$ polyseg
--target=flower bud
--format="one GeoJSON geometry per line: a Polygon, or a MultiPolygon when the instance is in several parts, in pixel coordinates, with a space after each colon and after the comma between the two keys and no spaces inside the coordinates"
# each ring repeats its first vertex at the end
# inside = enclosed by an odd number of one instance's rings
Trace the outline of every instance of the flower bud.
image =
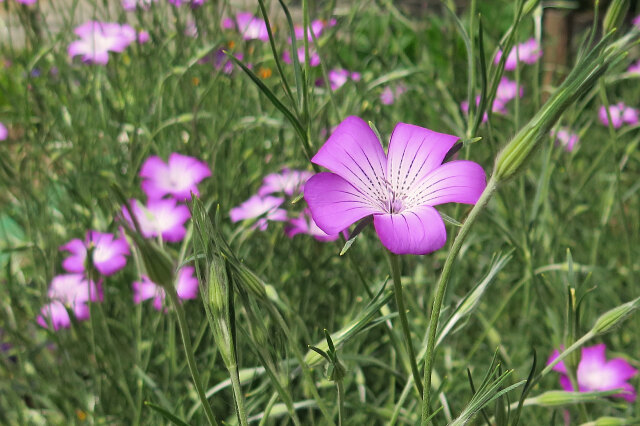
{"type": "Polygon", "coordinates": [[[624,321],[632,312],[640,307],[640,297],[607,311],[597,319],[591,331],[593,334],[602,334],[609,331],[624,321]]]}
{"type": "Polygon", "coordinates": [[[584,423],[580,426],[621,426],[633,424],[622,418],[610,417],[601,417],[591,422],[584,423]]]}
{"type": "Polygon", "coordinates": [[[546,407],[556,407],[594,401],[598,400],[603,397],[609,396],[617,392],[618,390],[599,392],[572,392],[555,390],[545,392],[529,400],[529,405],[536,405],[546,407]]]}

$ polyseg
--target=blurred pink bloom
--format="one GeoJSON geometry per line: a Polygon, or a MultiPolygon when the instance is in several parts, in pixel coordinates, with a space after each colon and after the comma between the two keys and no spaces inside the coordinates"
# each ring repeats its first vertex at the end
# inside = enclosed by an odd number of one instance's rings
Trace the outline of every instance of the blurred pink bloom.
{"type": "MultiPolygon", "coordinates": [[[[636,125],[639,121],[639,112],[637,109],[626,106],[624,103],[620,102],[617,104],[609,106],[609,113],[611,117],[612,126],[617,129],[626,123],[627,124],[636,125]]],[[[608,126],[609,122],[607,115],[607,109],[605,106],[601,106],[599,110],[599,119],[603,125],[608,126]]]]}
{"type": "MultiPolygon", "coordinates": [[[[150,199],[145,207],[136,200],[131,200],[130,204],[131,208],[140,228],[140,231],[145,238],[160,237],[164,240],[170,242],[178,242],[182,240],[186,233],[185,222],[190,218],[190,214],[189,210],[186,206],[177,204],[177,200],[171,198],[167,199],[150,199]]],[[[125,206],[122,206],[122,212],[124,217],[133,229],[135,229],[133,222],[125,206]]]]}
{"type": "MultiPolygon", "coordinates": [[[[515,98],[518,93],[521,98],[524,92],[523,87],[518,88],[516,82],[512,81],[505,77],[503,77],[500,82],[497,89],[496,94],[492,108],[492,112],[500,114],[507,114],[506,104],[511,100],[515,98]]],[[[469,111],[469,103],[466,101],[461,101],[461,110],[467,115],[469,111]]],[[[488,121],[488,115],[486,111],[483,116],[483,122],[488,121]]],[[[479,105],[481,96],[479,94],[476,98],[476,105],[479,105]]]]}
{"type": "MultiPolygon", "coordinates": [[[[310,66],[314,67],[320,65],[320,58],[318,54],[314,49],[310,47],[309,50],[309,56],[310,54],[309,62],[310,66]]],[[[305,60],[305,49],[303,45],[297,49],[297,54],[298,60],[302,66],[304,66],[305,60]]],[[[282,58],[285,63],[289,64],[293,63],[291,57],[289,50],[285,49],[282,55],[282,58]]]]}
{"type": "Polygon", "coordinates": [[[638,61],[630,65],[627,70],[628,73],[636,74],[640,74],[640,60],[638,60],[638,61]]]}
{"type": "Polygon", "coordinates": [[[394,89],[390,86],[386,86],[381,93],[380,98],[381,102],[385,105],[389,105],[394,104],[397,98],[407,91],[406,86],[400,83],[394,89]]]}
{"type": "MultiPolygon", "coordinates": [[[[221,71],[226,74],[231,74],[233,71],[234,64],[228,56],[224,53],[225,49],[220,49],[208,55],[199,62],[201,63],[205,63],[209,62],[213,64],[214,68],[221,71]]],[[[244,57],[243,53],[239,52],[232,55],[238,60],[242,61],[244,57]]],[[[251,64],[247,64],[248,68],[252,68],[251,64]]]]}
{"type": "Polygon", "coordinates": [[[6,140],[8,137],[8,130],[6,126],[1,122],[0,123],[0,141],[6,140]]]}
{"type": "MultiPolygon", "coordinates": [[[[507,57],[505,64],[505,70],[515,70],[517,63],[517,59],[527,64],[533,64],[539,60],[542,56],[542,50],[538,42],[535,38],[531,38],[525,42],[516,45],[514,49],[512,49],[507,57]]],[[[498,65],[503,53],[500,49],[494,61],[498,65]]]]}
{"type": "Polygon", "coordinates": [[[37,319],[37,323],[43,327],[47,328],[50,322],[55,331],[61,328],[66,328],[70,326],[70,319],[66,307],[70,308],[78,320],[85,320],[89,318],[89,308],[87,304],[90,301],[98,301],[102,300],[102,290],[99,284],[97,287],[92,281],[90,284],[83,274],[67,274],[55,276],[52,281],[48,293],[48,297],[52,300],[49,304],[44,306],[41,311],[41,315],[37,319]]]}
{"type": "Polygon", "coordinates": [[[147,31],[143,30],[142,30],[138,32],[137,36],[137,40],[139,44],[143,44],[148,42],[150,39],[150,35],[147,31]]]}
{"type": "Polygon", "coordinates": [[[632,22],[634,26],[636,26],[640,27],[640,15],[639,15],[635,17],[632,22]]]}
{"type": "MultiPolygon", "coordinates": [[[[357,72],[352,72],[342,69],[338,69],[336,70],[330,70],[327,76],[332,90],[336,90],[341,87],[350,79],[356,82],[361,80],[361,74],[357,72]]],[[[322,84],[322,79],[318,81],[322,84]]]]}
{"type": "Polygon", "coordinates": [[[159,156],[152,156],[146,159],[141,168],[140,175],[143,179],[141,186],[143,190],[149,199],[158,199],[168,194],[182,201],[191,197],[191,193],[198,195],[197,185],[204,179],[210,176],[211,172],[208,166],[203,162],[193,157],[185,156],[177,153],[173,153],[169,155],[168,163],[165,163],[159,156]]]}
{"type": "MultiPolygon", "coordinates": [[[[132,283],[134,304],[138,304],[145,300],[153,298],[153,305],[156,310],[162,311],[163,302],[166,296],[165,290],[160,286],[154,283],[146,276],[142,276],[142,281],[132,283]]],[[[176,287],[176,291],[179,299],[183,300],[194,299],[198,297],[198,280],[194,276],[194,267],[188,266],[184,266],[178,273],[176,287]]]]}
{"type": "Polygon", "coordinates": [[[75,34],[80,37],[80,40],[73,41],[68,48],[68,53],[72,58],[81,54],[83,62],[105,65],[109,60],[108,52],[121,52],[138,38],[136,32],[132,27],[127,24],[121,24],[109,22],[104,22],[90,21],[81,25],[74,30],[75,34]]]}
{"type": "Polygon", "coordinates": [[[312,218],[309,210],[305,209],[299,216],[289,220],[285,228],[285,232],[288,237],[292,239],[295,235],[302,234],[306,234],[312,236],[318,241],[325,242],[334,241],[339,238],[339,234],[329,235],[319,228],[312,218]]]}
{"type": "Polygon", "coordinates": [[[36,1],[38,0],[15,0],[19,3],[26,5],[32,5],[38,2],[36,1]]]}
{"type": "Polygon", "coordinates": [[[122,0],[121,4],[125,11],[134,11],[138,8],[143,10],[147,10],[151,7],[152,3],[158,2],[156,0],[122,0]]]}
{"type": "Polygon", "coordinates": [[[191,8],[196,8],[201,6],[203,5],[205,0],[169,0],[169,4],[170,3],[175,6],[178,7],[182,6],[184,4],[190,4],[191,8]]]}
{"type": "Polygon", "coordinates": [[[59,248],[60,250],[69,252],[71,255],[64,260],[62,264],[63,268],[69,272],[81,273],[85,271],[86,258],[90,249],[92,254],[91,262],[99,273],[106,276],[111,275],[120,270],[126,266],[126,255],[130,254],[129,247],[124,237],[116,239],[113,234],[96,231],[88,231],[84,241],[79,239],[74,239],[59,248]]]}
{"type": "Polygon", "coordinates": [[[241,220],[252,219],[258,219],[252,228],[257,228],[262,231],[266,230],[268,226],[268,221],[287,221],[287,214],[285,210],[279,208],[284,201],[285,198],[268,196],[262,197],[258,195],[254,195],[240,205],[231,209],[230,214],[231,221],[235,223],[241,220]]]}
{"type": "MultiPolygon", "coordinates": [[[[324,31],[326,27],[335,25],[336,21],[333,19],[328,22],[320,20],[315,20],[311,22],[310,27],[311,31],[307,31],[307,36],[309,42],[313,41],[312,33],[317,39],[321,36],[324,31]]],[[[304,40],[304,30],[302,26],[296,25],[295,24],[294,29],[296,40],[304,40]]]]}
{"type": "Polygon", "coordinates": [[[302,191],[304,183],[314,174],[308,171],[292,170],[285,168],[279,173],[273,173],[264,177],[262,186],[258,189],[258,195],[261,197],[271,194],[281,192],[289,196],[302,191]]]}
{"type": "Polygon", "coordinates": [[[236,29],[242,36],[244,40],[250,40],[257,39],[263,41],[269,41],[268,30],[265,21],[262,19],[254,16],[250,13],[246,12],[241,12],[236,15],[235,20],[230,18],[225,18],[222,22],[222,27],[226,29],[236,29]]]}
{"type": "Polygon", "coordinates": [[[562,127],[556,132],[552,129],[550,133],[552,135],[550,136],[556,139],[556,145],[561,145],[569,152],[573,151],[574,148],[579,139],[577,134],[572,132],[566,127],[562,127]]]}
{"type": "MultiPolygon", "coordinates": [[[[594,346],[582,348],[581,359],[578,365],[576,376],[577,376],[578,392],[605,391],[617,389],[622,389],[623,392],[613,396],[623,398],[629,402],[634,402],[636,398],[636,391],[628,381],[639,372],[622,358],[615,358],[607,361],[605,352],[606,348],[605,344],[599,344],[594,346]]],[[[564,362],[560,362],[553,367],[553,370],[561,373],[560,379],[560,383],[563,389],[567,391],[575,391],[568,376],[567,369],[564,362]]],[[[555,350],[547,362],[547,366],[559,356],[559,351],[555,350]]]]}

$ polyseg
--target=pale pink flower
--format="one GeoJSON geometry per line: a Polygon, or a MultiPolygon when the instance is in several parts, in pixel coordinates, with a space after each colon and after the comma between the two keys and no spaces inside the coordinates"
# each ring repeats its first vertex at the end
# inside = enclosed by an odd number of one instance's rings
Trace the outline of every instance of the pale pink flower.
{"type": "MultiPolygon", "coordinates": [[[[143,301],[153,298],[153,305],[156,310],[162,311],[163,303],[166,296],[165,290],[160,286],[154,283],[146,276],[141,276],[142,280],[132,283],[133,293],[133,299],[135,304],[139,304],[143,301]]],[[[198,295],[198,280],[194,276],[194,267],[186,266],[179,271],[176,286],[176,292],[179,299],[184,300],[195,299],[198,295]]]]}
{"type": "Polygon", "coordinates": [[[241,220],[252,219],[257,219],[253,227],[263,231],[267,229],[268,225],[268,221],[287,221],[287,214],[285,210],[279,208],[284,201],[285,198],[268,196],[262,197],[256,194],[244,202],[239,206],[235,207],[230,210],[230,217],[232,222],[237,222],[241,220]]]}
{"type": "Polygon", "coordinates": [[[89,21],[81,25],[74,30],[75,34],[80,37],[80,40],[73,41],[68,48],[68,53],[72,58],[81,55],[84,62],[105,65],[109,60],[108,52],[121,52],[138,38],[136,32],[130,25],[110,22],[89,21]]]}
{"type": "MultiPolygon", "coordinates": [[[[505,64],[505,70],[515,70],[518,59],[527,64],[533,64],[539,60],[542,56],[542,50],[540,45],[535,38],[531,38],[525,42],[516,45],[514,49],[512,49],[507,57],[505,64]]],[[[500,50],[497,55],[494,62],[498,64],[503,54],[504,53],[500,50]]]]}

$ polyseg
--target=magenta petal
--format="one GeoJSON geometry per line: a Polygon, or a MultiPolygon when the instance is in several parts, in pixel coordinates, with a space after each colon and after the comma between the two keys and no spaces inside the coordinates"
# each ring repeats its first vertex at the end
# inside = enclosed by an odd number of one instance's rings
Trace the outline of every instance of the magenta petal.
{"type": "Polygon", "coordinates": [[[61,328],[69,328],[71,324],[70,318],[65,306],[59,301],[54,301],[44,306],[41,310],[41,315],[37,319],[38,324],[45,328],[52,326],[55,331],[61,328]]]}
{"type": "Polygon", "coordinates": [[[443,247],[446,241],[446,231],[444,223],[439,213],[432,206],[420,206],[404,211],[399,214],[390,214],[374,215],[374,226],[384,246],[395,254],[415,254],[419,255],[433,252],[443,247]]]}
{"type": "Polygon", "coordinates": [[[79,239],[73,239],[66,244],[60,247],[60,250],[70,252],[71,256],[67,257],[63,262],[62,265],[65,270],[69,272],[73,272],[78,273],[84,272],[85,266],[86,255],[87,253],[85,245],[83,241],[79,239]]]}
{"type": "Polygon", "coordinates": [[[607,371],[619,382],[624,382],[636,375],[638,372],[638,370],[634,368],[625,360],[621,358],[615,358],[606,363],[606,367],[607,371]]]}
{"type": "Polygon", "coordinates": [[[452,202],[471,204],[475,204],[486,186],[486,180],[484,171],[481,166],[474,162],[463,160],[459,160],[446,163],[434,170],[416,186],[411,189],[410,198],[410,202],[420,205],[437,205],[452,202]]]}
{"type": "Polygon", "coordinates": [[[582,349],[581,360],[578,367],[578,376],[580,376],[580,369],[583,369],[587,371],[594,370],[600,370],[605,366],[606,362],[606,345],[603,343],[588,347],[583,347],[582,349]]]}
{"type": "Polygon", "coordinates": [[[312,159],[313,162],[332,171],[362,192],[372,195],[387,193],[385,181],[387,163],[383,149],[376,135],[366,122],[356,116],[350,116],[341,122],[327,141],[312,159]]]}
{"type": "Polygon", "coordinates": [[[634,388],[631,384],[627,383],[623,383],[620,385],[615,387],[619,388],[623,388],[623,392],[615,395],[613,396],[623,398],[629,402],[633,402],[635,401],[637,396],[636,392],[634,388]]]}
{"type": "Polygon", "coordinates": [[[198,292],[198,280],[193,275],[195,270],[194,267],[186,266],[179,271],[178,276],[178,281],[176,287],[177,294],[180,299],[193,299],[197,298],[198,292]]]}
{"type": "Polygon", "coordinates": [[[564,375],[561,375],[559,381],[562,388],[566,391],[570,392],[574,391],[574,389],[568,376],[564,375]]]}
{"type": "MultiPolygon", "coordinates": [[[[551,370],[556,371],[565,375],[569,374],[568,373],[565,365],[563,361],[561,361],[555,365],[551,370]]],[[[551,364],[558,357],[560,353],[558,350],[554,350],[552,354],[549,358],[546,364],[547,365],[551,364]]]]}
{"type": "Polygon", "coordinates": [[[159,287],[145,276],[143,276],[141,281],[132,283],[133,295],[133,300],[135,304],[138,304],[145,300],[155,297],[159,289],[159,287]]]}
{"type": "Polygon", "coordinates": [[[447,153],[459,138],[455,136],[439,133],[414,125],[402,123],[398,123],[391,136],[387,164],[387,173],[388,179],[394,191],[401,191],[412,187],[419,182],[429,173],[440,166],[447,153]]]}
{"type": "Polygon", "coordinates": [[[312,176],[305,185],[304,196],[309,206],[313,219],[320,229],[330,235],[337,234],[353,223],[371,214],[384,212],[381,208],[374,207],[373,201],[369,201],[362,193],[343,178],[335,174],[324,172],[312,176]]]}

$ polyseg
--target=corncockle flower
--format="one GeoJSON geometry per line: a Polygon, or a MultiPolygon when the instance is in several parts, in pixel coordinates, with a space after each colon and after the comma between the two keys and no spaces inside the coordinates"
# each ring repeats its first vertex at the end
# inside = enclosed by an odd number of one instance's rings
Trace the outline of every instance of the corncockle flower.
{"type": "Polygon", "coordinates": [[[435,132],[418,126],[402,123],[397,124],[391,136],[387,156],[373,130],[360,118],[352,116],[345,119],[313,158],[311,162],[330,169],[332,173],[323,172],[312,176],[305,185],[304,195],[316,224],[329,235],[336,234],[362,218],[372,215],[375,229],[383,245],[395,254],[426,254],[442,248],[446,240],[446,229],[441,216],[433,206],[451,202],[475,204],[486,185],[485,173],[481,166],[471,161],[453,161],[441,164],[446,155],[459,138],[455,136],[435,132]]]}
{"type": "MultiPolygon", "coordinates": [[[[515,70],[518,59],[527,64],[533,64],[539,60],[542,56],[542,50],[538,42],[534,37],[524,42],[517,45],[512,49],[507,57],[505,64],[505,70],[515,70]]],[[[498,65],[503,53],[500,49],[494,61],[498,65]]]]}
{"type": "Polygon", "coordinates": [[[17,2],[22,4],[25,5],[32,5],[38,2],[36,1],[38,0],[16,0],[17,2]]]}
{"type": "Polygon", "coordinates": [[[572,132],[566,127],[562,127],[556,132],[553,130],[551,130],[551,137],[556,138],[556,145],[560,145],[564,147],[566,151],[571,152],[574,148],[579,139],[577,134],[572,132]]]}
{"type": "MultiPolygon", "coordinates": [[[[621,127],[624,123],[633,125],[638,123],[639,119],[639,113],[637,109],[625,105],[625,104],[621,102],[617,104],[609,106],[609,113],[611,117],[612,126],[617,129],[621,127]]],[[[608,126],[609,122],[607,114],[607,109],[605,106],[601,106],[599,110],[599,119],[603,125],[608,126]]]]}
{"type": "Polygon", "coordinates": [[[640,60],[632,64],[628,67],[627,72],[633,74],[639,74],[640,76],[640,60]]]}
{"type": "Polygon", "coordinates": [[[640,27],[640,15],[639,15],[635,17],[632,22],[634,26],[640,27]]]}
{"type": "Polygon", "coordinates": [[[134,11],[138,8],[143,10],[147,10],[151,7],[152,3],[158,2],[156,0],[122,0],[121,4],[125,11],[134,11]]]}
{"type": "Polygon", "coordinates": [[[380,95],[380,99],[383,105],[390,105],[394,103],[396,99],[407,91],[407,87],[402,84],[400,84],[393,88],[390,86],[386,86],[383,90],[380,95]]]}
{"type": "MultiPolygon", "coordinates": [[[[518,95],[522,98],[524,93],[524,89],[521,85],[518,90],[517,81],[512,81],[505,77],[502,77],[497,88],[495,102],[498,102],[502,104],[502,108],[508,102],[513,99],[518,95]]],[[[495,103],[494,106],[495,109],[495,103]]]]}
{"type": "Polygon", "coordinates": [[[323,242],[328,242],[337,240],[339,238],[339,234],[329,235],[317,226],[312,217],[309,210],[306,209],[297,217],[290,219],[285,227],[285,232],[288,237],[292,239],[295,235],[302,234],[306,234],[312,236],[317,240],[323,242]]]}
{"type": "MultiPolygon", "coordinates": [[[[320,65],[320,58],[317,52],[313,49],[309,47],[309,62],[310,66],[314,67],[320,65]]],[[[303,45],[297,49],[297,54],[298,60],[302,66],[305,62],[305,49],[303,45]]],[[[285,63],[289,64],[293,63],[291,57],[289,50],[285,49],[282,55],[282,58],[285,63]]]]}
{"type": "MultiPolygon", "coordinates": [[[[361,74],[357,72],[352,72],[342,69],[336,70],[330,70],[327,76],[332,90],[336,90],[341,87],[350,79],[356,82],[361,80],[361,74]]],[[[322,79],[318,81],[322,84],[322,79]]]]}
{"type": "MultiPolygon", "coordinates": [[[[145,300],[153,298],[153,305],[156,310],[162,311],[163,302],[166,296],[165,290],[160,286],[151,281],[147,276],[142,276],[142,281],[134,282],[132,285],[134,294],[133,299],[135,304],[138,304],[145,300]]],[[[194,267],[186,266],[179,271],[176,286],[176,291],[179,299],[184,300],[193,299],[197,298],[198,292],[198,280],[194,276],[194,267]]]]}
{"type": "Polygon", "coordinates": [[[265,21],[262,19],[254,16],[250,13],[246,12],[241,12],[235,15],[235,20],[230,18],[225,18],[222,22],[222,27],[226,29],[231,29],[235,28],[242,36],[244,40],[250,40],[257,39],[263,41],[269,41],[268,30],[265,21]]]}
{"type": "MultiPolygon", "coordinates": [[[[577,368],[576,377],[579,392],[601,391],[605,391],[617,389],[623,389],[622,393],[616,394],[613,396],[623,398],[631,403],[636,400],[636,391],[627,381],[639,372],[622,358],[615,358],[607,361],[605,352],[606,348],[605,344],[599,344],[594,346],[582,348],[581,358],[577,368]]],[[[563,389],[567,391],[575,391],[569,378],[565,364],[561,361],[552,368],[561,374],[560,379],[560,383],[563,389]]],[[[559,356],[559,351],[555,350],[548,361],[547,366],[559,356]]]]}
{"type": "Polygon", "coordinates": [[[129,247],[125,238],[123,237],[116,239],[113,234],[96,231],[88,231],[84,241],[79,239],[74,239],[59,248],[63,251],[68,251],[71,255],[64,260],[62,264],[63,268],[69,272],[81,273],[85,271],[87,254],[91,249],[91,260],[93,265],[99,273],[106,276],[111,275],[120,270],[126,265],[126,255],[130,254],[129,247]]]}
{"type": "Polygon", "coordinates": [[[159,156],[151,156],[144,162],[141,168],[140,175],[143,179],[141,186],[143,190],[149,199],[158,199],[168,194],[180,200],[183,200],[191,197],[191,191],[198,196],[197,184],[207,177],[211,176],[211,171],[205,163],[193,157],[186,156],[176,153],[171,153],[167,164],[159,156]]]}
{"type": "Polygon", "coordinates": [[[170,1],[168,2],[177,7],[179,7],[185,4],[189,3],[192,8],[196,8],[201,6],[204,4],[204,0],[168,0],[170,1]]]}
{"type": "MultiPolygon", "coordinates": [[[[307,37],[308,41],[313,42],[313,36],[319,38],[328,24],[324,21],[320,20],[314,20],[310,23],[310,27],[307,31],[307,37]]],[[[304,28],[298,25],[294,25],[294,33],[297,40],[304,40],[304,28]]],[[[291,42],[291,39],[288,41],[291,42]]]]}
{"type": "Polygon", "coordinates": [[[143,44],[148,42],[150,39],[150,35],[147,31],[143,30],[142,30],[137,33],[137,41],[139,44],[143,44]]]}
{"type": "Polygon", "coordinates": [[[257,228],[262,231],[266,230],[268,226],[268,221],[287,221],[287,214],[285,210],[279,208],[284,201],[285,198],[268,196],[262,197],[258,195],[254,195],[240,205],[231,209],[230,214],[231,221],[235,223],[241,220],[259,218],[252,228],[257,228]]]}
{"type": "MultiPolygon", "coordinates": [[[[226,74],[231,74],[233,70],[234,64],[225,53],[225,49],[220,49],[204,58],[199,62],[204,63],[211,62],[215,69],[219,70],[226,74]]],[[[242,61],[244,57],[243,53],[239,52],[232,55],[238,60],[242,61]]],[[[248,68],[252,68],[251,64],[247,64],[248,68]]]]}
{"type": "Polygon", "coordinates": [[[290,196],[297,192],[301,192],[304,185],[304,183],[314,174],[308,171],[294,170],[286,168],[279,173],[273,173],[264,177],[262,186],[258,189],[258,195],[261,197],[278,192],[282,192],[287,195],[290,196]]]}
{"type": "MultiPolygon", "coordinates": [[[[190,214],[189,210],[186,206],[177,204],[177,200],[171,198],[165,199],[148,200],[147,206],[143,206],[136,200],[131,200],[130,204],[131,208],[140,228],[140,232],[145,238],[160,237],[164,240],[170,242],[178,242],[182,240],[186,233],[185,222],[190,218],[190,214]]],[[[126,207],[123,206],[122,211],[125,220],[134,228],[133,222],[126,207]]]]}
{"type": "Polygon", "coordinates": [[[78,320],[85,320],[89,318],[89,309],[87,305],[88,301],[97,301],[102,300],[102,290],[100,286],[96,286],[93,282],[89,283],[83,274],[67,274],[55,276],[51,283],[48,293],[51,302],[43,307],[41,311],[41,315],[37,317],[37,323],[43,327],[47,328],[50,322],[55,331],[61,328],[68,328],[70,325],[70,319],[66,307],[70,308],[78,320]]]}
{"type": "Polygon", "coordinates": [[[135,31],[130,25],[107,22],[90,21],[81,25],[74,30],[75,34],[79,36],[80,40],[73,41],[68,48],[68,53],[72,58],[81,54],[83,62],[94,63],[104,65],[108,62],[108,52],[121,52],[138,38],[135,31]]]}
{"type": "Polygon", "coordinates": [[[6,140],[8,137],[8,130],[6,126],[1,122],[0,123],[0,141],[6,140]]]}

